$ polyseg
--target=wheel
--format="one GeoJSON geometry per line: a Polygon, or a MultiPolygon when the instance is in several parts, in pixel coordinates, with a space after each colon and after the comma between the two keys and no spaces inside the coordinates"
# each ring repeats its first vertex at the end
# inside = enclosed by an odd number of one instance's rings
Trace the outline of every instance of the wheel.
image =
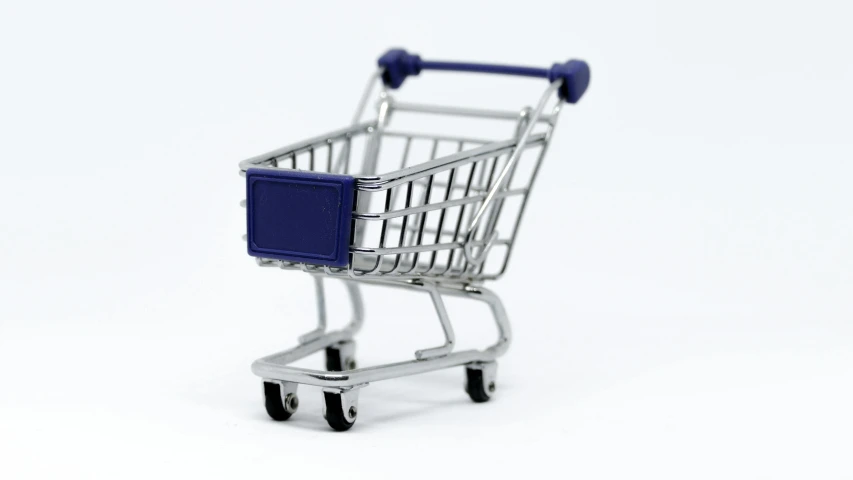
{"type": "Polygon", "coordinates": [[[345,341],[326,348],[325,352],[326,356],[326,371],[337,371],[352,370],[356,368],[356,364],[354,356],[355,344],[351,341],[345,341]]]}
{"type": "Polygon", "coordinates": [[[295,391],[282,395],[282,391],[283,385],[273,382],[264,382],[264,387],[265,407],[268,414],[273,420],[282,421],[289,419],[298,408],[299,401],[295,391]]]}
{"type": "Polygon", "coordinates": [[[344,393],[324,392],[325,407],[324,412],[324,416],[330,427],[337,431],[347,431],[354,425],[357,414],[357,407],[355,403],[345,402],[344,393]],[[348,404],[348,408],[344,407],[348,404]]]}
{"type": "Polygon", "coordinates": [[[481,403],[489,401],[496,388],[495,381],[495,372],[494,363],[490,364],[473,366],[466,367],[466,385],[465,389],[472,401],[477,403],[481,403]]]}

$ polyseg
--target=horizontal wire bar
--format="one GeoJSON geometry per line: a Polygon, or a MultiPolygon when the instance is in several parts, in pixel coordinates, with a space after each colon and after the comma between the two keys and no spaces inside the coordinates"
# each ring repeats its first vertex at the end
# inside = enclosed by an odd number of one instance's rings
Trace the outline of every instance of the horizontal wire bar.
{"type": "Polygon", "coordinates": [[[424,245],[419,245],[396,247],[375,248],[365,247],[350,247],[350,252],[356,254],[382,255],[391,254],[400,254],[411,253],[428,252],[442,250],[448,250],[458,248],[462,248],[464,244],[461,242],[452,242],[447,243],[424,245]]]}
{"type": "MultiPolygon", "coordinates": [[[[437,114],[457,115],[463,116],[483,118],[504,119],[517,121],[522,116],[522,111],[498,110],[472,108],[438,105],[431,105],[403,102],[398,102],[393,105],[393,110],[398,111],[437,114]]],[[[551,115],[541,115],[539,121],[551,122],[551,115]]]]}
{"type": "Polygon", "coordinates": [[[314,146],[320,145],[345,138],[349,135],[365,133],[376,126],[376,121],[371,121],[337,130],[321,135],[296,143],[244,160],[240,162],[240,168],[244,171],[252,166],[256,166],[275,158],[303,152],[314,146]]]}
{"type": "MultiPolygon", "coordinates": [[[[474,203],[484,200],[487,196],[481,194],[457,199],[439,202],[380,213],[365,213],[353,212],[352,218],[359,220],[381,220],[400,217],[408,215],[439,210],[445,208],[451,208],[456,206],[474,203]]],[[[499,192],[494,196],[497,198],[502,198],[515,195],[523,195],[527,193],[528,189],[512,189],[499,192]]]]}
{"type": "MultiPolygon", "coordinates": [[[[400,230],[403,225],[391,224],[386,227],[390,230],[400,230]]],[[[438,230],[433,228],[425,228],[424,231],[425,233],[434,234],[438,232],[438,230]]],[[[406,230],[410,232],[418,230],[418,226],[409,225],[406,230]]],[[[454,232],[446,231],[441,236],[452,236],[454,232]]]]}
{"type": "MultiPolygon", "coordinates": [[[[471,187],[470,191],[477,192],[487,192],[489,188],[485,187],[471,187]]],[[[455,184],[451,186],[452,190],[466,190],[466,185],[455,184]]],[[[449,185],[445,182],[434,182],[433,185],[435,187],[445,188],[449,185]]],[[[420,178],[412,181],[413,183],[419,185],[426,182],[426,178],[420,178]]]]}
{"type": "MultiPolygon", "coordinates": [[[[464,247],[464,242],[449,242],[445,243],[396,247],[375,248],[365,247],[350,247],[350,252],[354,254],[365,255],[381,255],[398,254],[417,253],[456,249],[464,247]]],[[[495,245],[508,245],[511,241],[495,239],[492,243],[495,245]]],[[[487,243],[483,240],[472,241],[472,246],[481,246],[487,243]]]]}
{"type": "MultiPolygon", "coordinates": [[[[511,243],[511,240],[507,239],[495,239],[494,244],[502,244],[507,245],[511,243]]],[[[418,232],[418,226],[409,225],[406,230],[410,232],[418,232]]],[[[424,233],[436,234],[438,232],[437,229],[431,228],[425,228],[424,233]]],[[[389,225],[387,228],[390,230],[400,230],[402,225],[389,225]]],[[[441,235],[441,237],[454,236],[453,232],[445,230],[441,235]]],[[[477,245],[479,241],[474,244],[477,245]]],[[[456,236],[459,237],[458,233],[456,236]]]]}
{"type": "Polygon", "coordinates": [[[495,139],[488,139],[440,134],[420,133],[401,131],[384,131],[382,136],[391,137],[397,137],[427,140],[435,140],[451,142],[461,142],[479,144],[481,145],[495,142],[495,139]]]}
{"type": "MultiPolygon", "coordinates": [[[[513,139],[501,142],[496,142],[473,149],[452,154],[384,175],[356,177],[356,186],[357,190],[374,191],[379,191],[399,185],[415,179],[431,175],[483,159],[502,155],[511,151],[516,147],[517,139],[513,139]]],[[[543,133],[531,136],[524,147],[529,148],[545,144],[547,136],[543,133]]]]}

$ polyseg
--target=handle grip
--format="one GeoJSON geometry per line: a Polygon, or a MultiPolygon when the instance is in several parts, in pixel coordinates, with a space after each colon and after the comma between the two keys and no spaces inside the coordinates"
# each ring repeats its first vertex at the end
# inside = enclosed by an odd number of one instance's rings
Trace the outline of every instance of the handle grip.
{"type": "Polygon", "coordinates": [[[419,55],[411,54],[402,49],[391,49],[379,58],[378,65],[383,69],[382,78],[384,84],[388,87],[394,89],[399,88],[408,76],[417,75],[423,70],[435,70],[484,73],[544,78],[551,82],[563,80],[558,92],[560,98],[569,103],[576,103],[582,96],[588,87],[590,79],[590,69],[586,62],[579,60],[570,60],[562,64],[556,63],[550,68],[543,68],[475,63],[422,60],[419,55]]]}

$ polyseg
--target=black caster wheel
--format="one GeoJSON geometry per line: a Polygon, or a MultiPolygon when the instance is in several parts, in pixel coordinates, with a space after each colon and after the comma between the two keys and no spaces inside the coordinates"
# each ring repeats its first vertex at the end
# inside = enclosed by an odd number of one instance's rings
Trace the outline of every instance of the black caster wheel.
{"type": "Polygon", "coordinates": [[[337,431],[347,431],[354,425],[357,415],[357,391],[350,390],[350,391],[338,393],[324,391],[325,408],[324,409],[324,417],[331,428],[337,431]]]}
{"type": "Polygon", "coordinates": [[[354,355],[355,345],[353,341],[345,341],[326,348],[326,370],[331,371],[337,371],[352,370],[356,368],[356,363],[354,355]]]}
{"type": "Polygon", "coordinates": [[[475,364],[466,367],[466,384],[465,389],[472,401],[477,403],[481,403],[489,401],[494,393],[496,388],[495,380],[496,366],[494,362],[487,363],[475,364]]]}
{"type": "Polygon", "coordinates": [[[284,421],[290,418],[297,409],[299,404],[299,400],[296,394],[295,384],[286,384],[264,381],[264,387],[265,407],[268,414],[273,420],[280,421],[284,421]]]}

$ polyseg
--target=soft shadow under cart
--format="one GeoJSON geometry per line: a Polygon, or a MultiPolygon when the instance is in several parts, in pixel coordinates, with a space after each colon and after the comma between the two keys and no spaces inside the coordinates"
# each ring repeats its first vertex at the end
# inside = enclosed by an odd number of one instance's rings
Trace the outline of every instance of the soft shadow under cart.
{"type": "Polygon", "coordinates": [[[303,271],[314,277],[319,316],[317,328],[299,338],[296,347],[256,360],[251,370],[262,378],[266,410],[274,420],[286,420],[298,409],[297,385],[321,386],[325,402],[324,417],[334,430],[347,430],[356,422],[359,390],[371,382],[464,365],[467,392],[474,402],[487,402],[495,391],[496,359],[507,350],[511,337],[509,321],[499,297],[482,285],[501,276],[506,270],[525,207],[564,102],[577,103],[589,84],[590,72],[586,63],[574,59],[548,68],[536,68],[423,60],[418,56],[394,48],[379,58],[379,68],[368,84],[351,125],[241,162],[241,174],[246,177],[247,249],[260,266],[303,271]],[[416,351],[414,360],[356,369],[353,338],[363,324],[364,308],[358,285],[365,283],[425,292],[433,302],[445,339],[444,344],[416,351]],[[515,111],[491,110],[398,102],[391,94],[409,77],[426,70],[486,73],[544,78],[550,83],[536,105],[515,111]],[[455,334],[442,298],[456,296],[487,303],[499,330],[496,343],[481,350],[454,351],[455,334]],[[513,127],[506,138],[490,139],[460,130],[447,135],[400,129],[391,120],[401,114],[509,123],[513,127]],[[324,278],[335,277],[344,281],[351,301],[352,319],[344,329],[327,332],[324,278]],[[327,371],[289,366],[295,361],[324,349],[327,371]],[[362,119],[369,101],[376,94],[376,116],[366,121],[362,119]],[[393,168],[378,171],[388,161],[393,168]]]}

